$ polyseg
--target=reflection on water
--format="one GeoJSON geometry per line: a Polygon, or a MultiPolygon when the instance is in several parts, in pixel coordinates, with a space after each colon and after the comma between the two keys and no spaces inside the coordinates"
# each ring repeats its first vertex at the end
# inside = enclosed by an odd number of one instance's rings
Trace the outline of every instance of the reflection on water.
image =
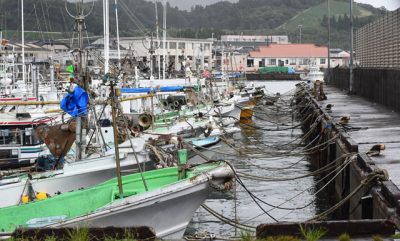
{"type": "MultiPolygon", "coordinates": [[[[300,176],[312,172],[308,159],[300,155],[292,155],[276,157],[272,156],[279,148],[283,149],[291,145],[294,138],[300,138],[302,134],[301,129],[290,129],[277,131],[277,125],[269,121],[273,116],[269,114],[267,108],[261,109],[254,114],[260,118],[254,118],[254,122],[246,123],[250,126],[242,126],[242,131],[233,136],[236,146],[241,146],[242,150],[255,155],[251,157],[240,156],[225,144],[217,151],[227,153],[219,154],[217,158],[223,158],[231,161],[239,172],[244,172],[259,176],[276,178],[300,176]],[[264,129],[251,128],[251,124],[264,129]]],[[[277,181],[265,182],[246,179],[242,179],[246,187],[256,196],[267,203],[274,205],[279,205],[283,203],[282,207],[289,208],[301,207],[310,203],[307,207],[297,210],[291,210],[275,209],[265,204],[261,204],[265,210],[269,210],[269,214],[279,221],[303,221],[313,217],[321,210],[326,208],[327,195],[322,192],[316,198],[313,194],[316,190],[315,184],[319,178],[311,176],[305,178],[286,181],[277,181]]],[[[252,200],[244,189],[238,185],[236,189],[236,200],[233,190],[223,194],[216,192],[211,193],[205,204],[230,219],[237,219],[239,223],[255,226],[261,223],[275,222],[263,212],[252,200]]],[[[240,234],[240,229],[235,235],[235,228],[220,221],[200,207],[196,212],[185,233],[207,231],[225,237],[230,237],[240,234]]],[[[255,82],[254,85],[265,85],[270,95],[278,92],[282,94],[294,89],[296,82],[290,81],[279,81],[275,82],[255,82]]],[[[290,123],[292,116],[284,115],[277,115],[273,121],[277,123],[290,123]]]]}

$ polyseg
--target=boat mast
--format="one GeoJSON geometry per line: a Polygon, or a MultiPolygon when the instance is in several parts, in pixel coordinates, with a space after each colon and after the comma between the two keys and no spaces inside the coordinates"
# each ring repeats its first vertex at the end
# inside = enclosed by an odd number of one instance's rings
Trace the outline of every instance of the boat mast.
{"type": "MultiPolygon", "coordinates": [[[[155,3],[155,8],[156,26],[156,30],[157,46],[158,46],[157,49],[160,45],[159,33],[159,29],[158,12],[158,1],[156,0],[155,3]]],[[[157,55],[158,69],[158,79],[162,78],[161,77],[161,66],[160,55],[159,51],[157,51],[157,55]]]]}
{"type": "Polygon", "coordinates": [[[119,29],[118,13],[118,9],[117,0],[115,0],[115,10],[116,24],[117,40],[117,46],[118,62],[118,68],[121,69],[121,63],[120,59],[121,61],[120,50],[120,46],[119,29]]]}
{"type": "MultiPolygon", "coordinates": [[[[2,59],[2,65],[0,65],[1,69],[0,67],[0,71],[3,71],[3,78],[5,81],[6,75],[6,61],[5,63],[6,58],[4,56],[2,59]]],[[[4,47],[3,46],[3,42],[2,31],[0,28],[0,51],[3,51],[4,47]]],[[[7,56],[7,54],[4,55],[7,56]]]]}
{"type": "MultiPolygon", "coordinates": [[[[68,14],[75,20],[75,24],[78,34],[78,50],[77,48],[78,55],[78,59],[77,72],[79,76],[77,85],[78,83],[86,92],[88,89],[88,85],[85,60],[83,58],[83,33],[85,26],[85,17],[89,15],[93,8],[93,4],[91,9],[88,14],[84,15],[84,7],[83,0],[81,2],[77,9],[79,10],[76,16],[74,16],[69,12],[67,7],[67,3],[65,3],[65,8],[68,14]]],[[[85,118],[78,115],[76,118],[76,160],[82,160],[82,154],[86,140],[86,130],[83,126],[83,119],[85,118]]]]}
{"type": "Polygon", "coordinates": [[[25,44],[24,35],[24,0],[21,0],[21,22],[22,34],[21,32],[22,39],[22,43],[21,41],[22,47],[22,79],[25,84],[25,73],[26,75],[25,66],[25,48],[24,42],[25,44]]]}
{"type": "Polygon", "coordinates": [[[104,17],[103,15],[104,31],[104,69],[105,73],[108,73],[109,71],[109,0],[103,0],[103,11],[104,17]]]}
{"type": "Polygon", "coordinates": [[[166,0],[163,0],[163,80],[165,80],[166,76],[166,72],[165,74],[166,68],[166,36],[167,32],[166,27],[167,15],[166,17],[167,11],[166,13],[167,8],[167,4],[166,0]]]}

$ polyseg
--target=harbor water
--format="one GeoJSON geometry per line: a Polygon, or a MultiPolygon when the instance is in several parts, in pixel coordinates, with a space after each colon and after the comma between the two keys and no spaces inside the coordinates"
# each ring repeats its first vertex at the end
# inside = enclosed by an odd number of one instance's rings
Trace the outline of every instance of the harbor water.
{"type": "MultiPolygon", "coordinates": [[[[214,192],[210,194],[205,204],[212,209],[226,217],[239,223],[255,227],[261,223],[272,223],[278,221],[302,221],[312,218],[328,204],[323,192],[316,196],[318,176],[309,176],[304,178],[284,181],[261,181],[241,178],[246,188],[259,199],[257,205],[242,186],[236,184],[236,188],[226,193],[214,192]],[[287,208],[302,207],[297,210],[287,210],[287,208]],[[279,206],[284,209],[273,208],[272,206],[279,206]]],[[[276,150],[295,139],[300,139],[303,133],[300,128],[286,128],[278,127],[275,123],[290,123],[292,119],[292,114],[278,116],[268,115],[268,109],[257,108],[252,122],[247,126],[243,124],[241,132],[234,135],[232,143],[250,151],[250,155],[242,156],[227,145],[222,144],[218,151],[217,158],[230,160],[239,172],[274,179],[296,177],[308,174],[312,171],[308,157],[303,155],[291,155],[283,151],[283,156],[276,156],[276,150]],[[264,129],[253,128],[249,125],[253,125],[264,129]],[[274,153],[272,156],[267,153],[274,153]]],[[[200,206],[193,217],[186,231],[188,235],[196,233],[211,233],[221,237],[238,237],[243,231],[221,221],[200,206]]],[[[288,99],[293,96],[295,85],[299,82],[293,81],[273,81],[263,82],[254,82],[254,85],[264,85],[268,91],[267,95],[281,94],[283,99],[288,99]]]]}

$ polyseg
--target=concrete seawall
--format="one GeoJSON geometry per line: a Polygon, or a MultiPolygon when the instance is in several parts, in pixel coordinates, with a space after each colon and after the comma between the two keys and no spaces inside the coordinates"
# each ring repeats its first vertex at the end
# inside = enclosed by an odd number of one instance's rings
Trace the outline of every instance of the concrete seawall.
{"type": "Polygon", "coordinates": [[[397,172],[400,172],[400,164],[397,160],[400,153],[400,135],[396,134],[400,131],[400,116],[382,106],[378,106],[361,98],[348,95],[333,87],[328,87],[325,91],[328,99],[324,101],[315,100],[310,92],[306,90],[298,96],[296,102],[299,103],[305,99],[312,104],[300,108],[300,112],[303,117],[313,115],[302,126],[305,133],[313,129],[312,133],[308,138],[309,142],[319,138],[319,142],[314,144],[329,142],[315,149],[312,154],[312,164],[317,168],[333,165],[339,167],[345,160],[352,160],[342,171],[338,170],[335,174],[330,174],[332,178],[336,175],[333,182],[328,185],[328,191],[331,198],[331,204],[336,205],[346,199],[329,217],[336,220],[349,219],[388,219],[392,221],[400,228],[400,188],[400,178],[397,172]],[[379,155],[366,154],[371,147],[382,143],[390,146],[390,151],[382,150],[379,155]],[[333,105],[332,110],[328,111],[324,108],[328,104],[333,105]],[[317,126],[311,126],[316,120],[317,126]]]}

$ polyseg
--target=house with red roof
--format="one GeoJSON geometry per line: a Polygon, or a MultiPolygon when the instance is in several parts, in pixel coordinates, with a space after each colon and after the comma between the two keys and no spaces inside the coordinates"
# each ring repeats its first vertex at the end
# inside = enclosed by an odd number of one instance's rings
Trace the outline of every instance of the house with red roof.
{"type": "Polygon", "coordinates": [[[315,63],[321,68],[327,68],[328,51],[328,47],[324,46],[320,46],[313,44],[306,43],[298,44],[272,44],[265,46],[261,46],[254,51],[249,52],[249,55],[247,59],[247,71],[256,71],[259,67],[279,66],[283,66],[292,67],[298,70],[308,69],[310,64],[315,63]]]}

